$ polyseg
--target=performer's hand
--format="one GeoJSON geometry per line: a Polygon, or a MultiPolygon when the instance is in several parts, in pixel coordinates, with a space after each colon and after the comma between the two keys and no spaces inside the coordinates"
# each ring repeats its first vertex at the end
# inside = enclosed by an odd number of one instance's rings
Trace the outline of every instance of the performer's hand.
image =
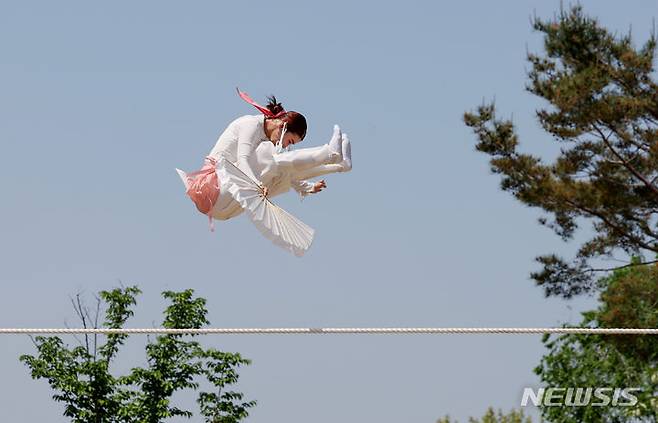
{"type": "Polygon", "coordinates": [[[326,186],[325,180],[322,180],[315,183],[310,193],[317,193],[323,190],[326,186]]]}
{"type": "Polygon", "coordinates": [[[262,186],[263,194],[264,197],[267,197],[268,193],[268,189],[267,186],[262,186]]]}

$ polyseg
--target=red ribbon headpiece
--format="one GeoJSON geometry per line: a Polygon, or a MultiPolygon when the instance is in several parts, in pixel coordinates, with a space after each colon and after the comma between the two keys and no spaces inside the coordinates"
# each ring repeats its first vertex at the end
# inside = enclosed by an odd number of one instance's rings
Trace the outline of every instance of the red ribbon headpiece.
{"type": "Polygon", "coordinates": [[[262,106],[257,103],[246,93],[239,90],[239,88],[236,88],[239,96],[245,101],[253,106],[266,116],[270,118],[277,118],[282,116],[286,114],[286,111],[284,110],[276,114],[275,114],[265,107],[262,106]]]}

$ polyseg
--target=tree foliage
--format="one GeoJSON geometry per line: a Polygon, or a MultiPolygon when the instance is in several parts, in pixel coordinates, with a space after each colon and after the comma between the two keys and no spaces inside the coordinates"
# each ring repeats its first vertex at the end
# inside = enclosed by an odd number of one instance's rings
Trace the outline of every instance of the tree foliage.
{"type": "MultiPolygon", "coordinates": [[[[220,423],[236,423],[247,417],[249,408],[255,405],[255,401],[243,402],[243,394],[227,389],[238,381],[237,368],[251,363],[236,353],[229,353],[210,348],[204,348],[189,335],[162,335],[146,345],[146,366],[133,368],[127,375],[114,375],[110,368],[127,338],[126,334],[110,334],[103,343],[100,336],[85,336],[78,346],[70,347],[59,337],[36,337],[34,341],[38,354],[21,356],[20,360],[28,366],[34,379],[46,379],[55,393],[52,398],[64,404],[64,415],[76,423],[156,423],[173,416],[192,417],[194,413],[173,404],[172,397],[177,391],[198,390],[202,381],[213,389],[209,392],[199,392],[197,401],[205,422],[220,423]]],[[[135,286],[100,292],[95,314],[76,297],[74,305],[84,327],[98,327],[101,306],[105,306],[103,328],[122,328],[132,315],[139,289],[135,286]]],[[[192,289],[179,292],[166,291],[162,295],[170,302],[164,313],[163,328],[200,328],[207,325],[205,299],[194,297],[192,289]]]]}
{"type": "MultiPolygon", "coordinates": [[[[593,387],[640,388],[637,405],[633,407],[543,407],[542,414],[551,422],[606,422],[637,421],[658,422],[658,340],[655,336],[567,334],[554,337],[545,336],[544,341],[548,351],[535,371],[548,387],[593,387]]],[[[601,304],[599,309],[583,313],[582,327],[621,327],[658,328],[658,268],[654,266],[636,266],[615,271],[606,282],[607,287],[601,294],[601,304]]]]}
{"type": "MultiPolygon", "coordinates": [[[[522,410],[512,410],[508,413],[503,413],[501,409],[496,412],[491,406],[486,412],[482,418],[469,418],[468,422],[471,423],[532,423],[532,419],[528,416],[526,416],[522,410]]],[[[449,416],[446,416],[437,420],[436,423],[457,423],[459,422],[451,420],[449,416]]]]}
{"type": "Polygon", "coordinates": [[[629,256],[645,253],[658,254],[658,232],[655,225],[658,209],[658,87],[653,78],[656,38],[654,33],[643,46],[636,48],[630,35],[616,36],[600,25],[597,20],[585,15],[580,6],[575,6],[548,20],[534,19],[533,27],[544,36],[544,54],[528,54],[530,66],[527,90],[547,102],[547,106],[535,112],[541,126],[561,148],[559,156],[549,164],[538,157],[520,152],[518,135],[511,120],[497,118],[494,103],[481,105],[475,112],[464,114],[464,120],[478,138],[476,149],[490,156],[491,170],[502,176],[501,187],[527,206],[541,208],[547,215],[539,221],[565,240],[571,240],[582,221],[590,221],[594,228],[594,236],[582,244],[573,260],[566,260],[553,253],[536,258],[544,267],[531,275],[548,295],[569,297],[599,288],[597,270],[591,264],[593,259],[609,256],[614,252],[626,252],[629,256]]]}

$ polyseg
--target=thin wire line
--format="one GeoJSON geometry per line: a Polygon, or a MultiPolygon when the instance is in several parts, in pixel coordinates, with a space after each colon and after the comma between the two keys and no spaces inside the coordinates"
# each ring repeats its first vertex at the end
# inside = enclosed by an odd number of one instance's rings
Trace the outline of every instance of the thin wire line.
{"type": "Polygon", "coordinates": [[[99,328],[0,328],[0,334],[93,334],[116,335],[151,334],[203,335],[218,334],[303,334],[307,335],[312,334],[593,334],[616,335],[658,335],[658,328],[587,328],[571,327],[549,328],[516,328],[512,327],[490,328],[467,327],[463,328],[437,327],[410,327],[370,328],[366,327],[326,328],[198,328],[194,329],[176,328],[123,328],[119,329],[99,328]]]}

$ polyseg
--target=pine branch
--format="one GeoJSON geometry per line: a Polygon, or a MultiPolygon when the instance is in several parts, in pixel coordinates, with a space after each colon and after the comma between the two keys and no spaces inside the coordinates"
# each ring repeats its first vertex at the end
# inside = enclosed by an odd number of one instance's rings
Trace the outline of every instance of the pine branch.
{"type": "Polygon", "coordinates": [[[637,263],[629,263],[625,265],[609,268],[591,268],[584,270],[587,272],[606,272],[618,270],[631,267],[648,265],[658,263],[658,260],[653,260],[653,261],[637,263]]]}
{"type": "Polygon", "coordinates": [[[599,128],[595,124],[593,126],[599,134],[603,142],[617,159],[637,178],[655,194],[658,195],[658,187],[654,186],[646,177],[636,170],[634,166],[619,153],[611,144],[608,139],[599,128]]]}

